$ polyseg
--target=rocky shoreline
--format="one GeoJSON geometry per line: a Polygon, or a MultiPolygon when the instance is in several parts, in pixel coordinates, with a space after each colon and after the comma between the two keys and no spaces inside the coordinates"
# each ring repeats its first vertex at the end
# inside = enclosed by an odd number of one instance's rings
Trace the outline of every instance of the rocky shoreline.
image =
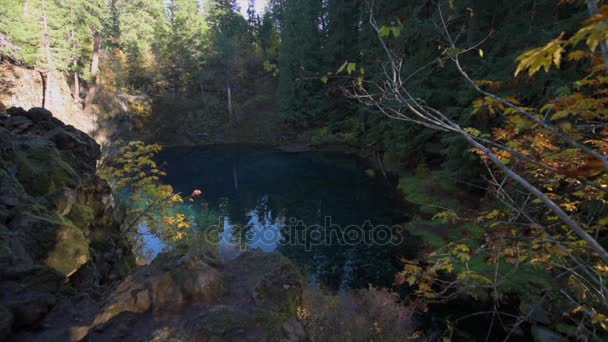
{"type": "Polygon", "coordinates": [[[129,241],[121,232],[121,210],[115,205],[112,190],[107,183],[96,175],[96,164],[100,154],[99,145],[86,134],[56,119],[46,110],[37,107],[26,111],[20,108],[12,108],[0,114],[0,340],[18,341],[143,340],[223,341],[228,340],[274,340],[299,341],[306,340],[306,331],[295,318],[296,309],[301,302],[304,280],[292,264],[280,255],[252,251],[227,264],[221,264],[209,251],[176,250],[159,256],[149,265],[136,268],[129,241]]]}

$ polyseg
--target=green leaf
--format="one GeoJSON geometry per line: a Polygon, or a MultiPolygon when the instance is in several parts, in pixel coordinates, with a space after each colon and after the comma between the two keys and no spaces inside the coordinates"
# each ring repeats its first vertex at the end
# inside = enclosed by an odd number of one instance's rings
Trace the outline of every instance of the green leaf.
{"type": "Polygon", "coordinates": [[[385,38],[390,36],[391,30],[391,28],[386,26],[382,26],[379,31],[380,35],[385,38]]]}
{"type": "Polygon", "coordinates": [[[322,78],[320,79],[322,83],[327,84],[328,81],[328,77],[326,76],[322,76],[324,77],[320,77],[322,78]]]}
{"type": "Polygon", "coordinates": [[[477,129],[471,127],[467,127],[467,128],[462,129],[467,133],[474,136],[480,136],[481,134],[481,132],[477,129]]]}
{"type": "Polygon", "coordinates": [[[395,37],[399,37],[401,33],[402,28],[399,26],[394,26],[396,27],[392,27],[391,30],[393,34],[395,37]]]}
{"type": "Polygon", "coordinates": [[[345,61],[340,67],[337,71],[336,73],[338,74],[342,72],[348,65],[349,64],[348,61],[345,61]]]}
{"type": "Polygon", "coordinates": [[[479,51],[479,55],[482,59],[484,56],[484,51],[482,49],[479,49],[478,53],[479,51]]]}
{"type": "Polygon", "coordinates": [[[346,68],[347,72],[349,75],[353,73],[352,72],[356,70],[356,63],[348,63],[347,67],[346,68]]]}

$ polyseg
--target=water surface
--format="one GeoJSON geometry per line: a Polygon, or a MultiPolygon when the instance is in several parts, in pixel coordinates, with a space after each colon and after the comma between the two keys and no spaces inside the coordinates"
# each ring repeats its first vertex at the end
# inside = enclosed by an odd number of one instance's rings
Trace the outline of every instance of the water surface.
{"type": "Polygon", "coordinates": [[[203,198],[210,208],[221,216],[222,240],[219,251],[223,258],[233,258],[245,248],[259,248],[267,252],[278,251],[294,261],[309,275],[312,282],[334,289],[390,284],[399,267],[398,256],[407,253],[407,237],[395,233],[398,226],[407,221],[409,209],[392,185],[374,172],[363,161],[348,155],[321,152],[287,153],[260,146],[221,145],[205,147],[182,147],[165,149],[157,158],[167,172],[164,182],[172,185],[179,193],[190,194],[195,188],[203,191],[203,198]],[[393,234],[386,238],[387,231],[393,234]]]}

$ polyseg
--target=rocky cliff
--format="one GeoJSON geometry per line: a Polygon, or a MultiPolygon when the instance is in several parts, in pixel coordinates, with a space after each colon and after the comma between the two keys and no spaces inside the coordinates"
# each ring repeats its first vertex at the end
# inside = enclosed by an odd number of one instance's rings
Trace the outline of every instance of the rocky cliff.
{"type": "MultiPolygon", "coordinates": [[[[83,109],[82,98],[75,99],[66,75],[57,71],[52,71],[45,78],[39,70],[5,60],[0,55],[0,112],[5,112],[7,108],[18,107],[29,109],[43,106],[54,114],[55,118],[84,132],[90,136],[98,143],[106,146],[113,140],[118,138],[127,140],[138,134],[135,125],[138,110],[151,107],[151,99],[144,95],[134,96],[100,85],[97,92],[96,101],[88,111],[83,109]]],[[[81,86],[81,91],[87,91],[84,82],[81,86]]]]}
{"type": "Polygon", "coordinates": [[[121,233],[119,210],[115,207],[111,187],[96,175],[96,162],[100,154],[99,145],[85,133],[63,123],[46,110],[37,107],[26,111],[20,108],[12,108],[0,114],[0,340],[29,341],[48,341],[181,340],[185,341],[264,340],[302,341],[306,339],[306,331],[295,318],[296,309],[301,303],[303,280],[296,268],[280,255],[250,252],[227,264],[218,263],[210,251],[177,250],[160,255],[149,265],[137,268],[128,240],[121,233]]]}
{"type": "Polygon", "coordinates": [[[75,289],[100,286],[123,278],[135,263],[128,242],[120,233],[120,225],[115,216],[112,191],[106,182],[96,176],[96,161],[100,154],[99,146],[87,135],[71,126],[66,126],[44,109],[34,108],[26,112],[19,108],[12,108],[0,116],[0,338],[7,336],[9,331],[36,327],[58,301],[65,286],[75,289]]]}
{"type": "Polygon", "coordinates": [[[96,115],[84,111],[81,103],[75,101],[65,75],[56,71],[51,72],[49,77],[45,77],[37,70],[5,61],[0,61],[0,111],[4,111],[8,108],[15,107],[21,107],[27,109],[43,106],[54,113],[58,119],[79,129],[89,134],[95,134],[97,129],[96,115]]]}

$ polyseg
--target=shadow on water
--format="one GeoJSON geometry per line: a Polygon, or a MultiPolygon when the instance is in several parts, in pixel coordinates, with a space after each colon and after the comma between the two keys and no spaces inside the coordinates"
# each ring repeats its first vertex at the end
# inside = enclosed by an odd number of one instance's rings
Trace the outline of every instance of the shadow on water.
{"type": "Polygon", "coordinates": [[[296,153],[279,152],[267,147],[239,145],[217,145],[208,147],[183,147],[166,149],[157,157],[168,173],[164,180],[179,192],[190,193],[194,189],[202,189],[204,198],[210,208],[221,215],[220,225],[223,229],[220,253],[223,258],[232,258],[246,248],[259,248],[265,251],[278,251],[295,262],[310,275],[311,281],[334,290],[390,284],[400,265],[397,257],[415,253],[414,241],[396,226],[408,221],[410,209],[395,189],[395,185],[376,175],[364,161],[343,154],[314,152],[296,153]]]}

